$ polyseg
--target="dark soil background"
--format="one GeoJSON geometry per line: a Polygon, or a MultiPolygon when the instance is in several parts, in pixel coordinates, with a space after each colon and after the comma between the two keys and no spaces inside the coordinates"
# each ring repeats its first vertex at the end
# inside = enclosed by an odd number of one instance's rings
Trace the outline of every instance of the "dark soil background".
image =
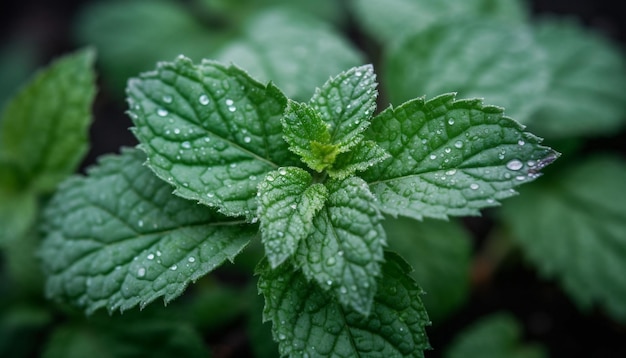
{"type": "MultiPolygon", "coordinates": [[[[513,262],[499,267],[496,273],[477,281],[470,298],[458,313],[446,321],[430,328],[429,333],[432,345],[436,350],[426,354],[430,357],[438,357],[451,338],[466,325],[483,316],[500,311],[511,311],[525,327],[525,340],[543,343],[552,357],[626,357],[626,326],[618,324],[600,310],[584,313],[579,311],[556,283],[540,279],[532,268],[525,264],[521,257],[514,257],[513,262]]],[[[77,48],[72,38],[71,29],[75,14],[88,1],[72,0],[55,1],[37,0],[16,1],[2,1],[0,5],[0,46],[16,36],[33,41],[38,45],[38,63],[43,66],[53,58],[77,48]]],[[[564,14],[576,16],[587,26],[592,27],[626,47],[626,1],[614,0],[532,0],[531,5],[534,14],[564,14]]],[[[126,104],[117,102],[101,87],[94,108],[94,124],[91,130],[92,148],[83,166],[93,163],[97,156],[104,153],[118,152],[121,145],[135,145],[135,139],[127,129],[131,125],[124,113],[126,104]]],[[[225,330],[219,337],[207,337],[208,341],[222,348],[214,348],[217,357],[234,357],[247,355],[250,350],[244,347],[227,346],[231,344],[241,345],[241,326],[236,326],[225,330]]],[[[486,218],[465,220],[466,224],[475,236],[478,250],[490,226],[487,212],[486,218]]],[[[588,149],[602,148],[626,153],[624,140],[622,136],[588,142],[588,149]]]]}

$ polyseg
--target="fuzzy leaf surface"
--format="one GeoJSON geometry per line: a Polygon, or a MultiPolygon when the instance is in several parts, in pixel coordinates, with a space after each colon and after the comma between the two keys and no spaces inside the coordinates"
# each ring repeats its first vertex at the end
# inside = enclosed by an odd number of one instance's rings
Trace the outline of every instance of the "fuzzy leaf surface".
{"type": "Polygon", "coordinates": [[[102,307],[124,310],[137,305],[144,306],[160,296],[167,302],[180,295],[189,283],[198,279],[226,261],[234,258],[257,232],[255,227],[218,214],[213,210],[171,194],[171,187],[156,177],[142,163],[146,157],[138,150],[125,150],[121,156],[104,157],[98,166],[91,169],[88,177],[73,177],[64,183],[45,211],[46,237],[42,244],[40,254],[47,279],[46,290],[48,296],[70,302],[91,312],[102,307]]]}
{"type": "Polygon", "coordinates": [[[480,357],[489,358],[547,358],[547,353],[541,346],[533,344],[525,344],[521,342],[522,336],[522,328],[513,316],[505,313],[497,313],[482,319],[469,327],[458,336],[452,343],[450,347],[445,353],[444,358],[451,358],[480,357]]]}
{"type": "Polygon", "coordinates": [[[544,97],[543,104],[528,123],[530,129],[540,135],[553,138],[607,134],[612,134],[624,124],[626,117],[626,61],[622,52],[598,34],[589,31],[571,22],[544,20],[537,28],[537,41],[548,54],[548,65],[553,73],[548,89],[548,95],[544,97]]]}
{"type": "Polygon", "coordinates": [[[331,137],[331,143],[339,145],[339,152],[345,152],[362,140],[361,134],[370,124],[370,118],[376,109],[377,87],[376,76],[371,64],[358,67],[354,67],[331,78],[321,87],[317,88],[310,102],[312,107],[320,114],[322,120],[328,124],[331,137]]]}
{"type": "MultiPolygon", "coordinates": [[[[249,22],[244,31],[243,39],[237,42],[233,42],[219,53],[216,58],[226,63],[232,62],[249,71],[254,77],[264,81],[273,81],[292,99],[302,101],[309,99],[313,89],[323,84],[330,76],[362,63],[362,55],[334,29],[326,23],[306,15],[312,13],[301,11],[269,10],[260,13],[249,22]]],[[[321,4],[315,3],[316,8],[321,4]]]]}
{"type": "Polygon", "coordinates": [[[455,100],[454,94],[445,94],[427,101],[421,98],[410,101],[396,108],[390,107],[374,118],[367,136],[390,154],[391,158],[369,169],[363,176],[378,201],[379,209],[393,216],[402,215],[419,219],[423,217],[442,218],[461,215],[477,215],[480,208],[497,205],[498,201],[516,194],[513,188],[537,177],[540,169],[549,164],[559,155],[552,149],[539,145],[540,139],[522,130],[520,124],[503,115],[502,108],[483,105],[481,100],[455,100]]]}
{"type": "Polygon", "coordinates": [[[380,264],[383,260],[383,248],[386,244],[385,233],[381,224],[382,216],[373,202],[375,199],[369,191],[365,182],[358,177],[350,177],[340,181],[332,181],[327,184],[329,194],[325,205],[313,220],[313,229],[310,235],[301,242],[296,257],[296,265],[302,268],[304,274],[307,279],[316,281],[323,289],[333,291],[341,304],[365,315],[369,314],[377,288],[375,283],[381,272],[380,264]]]}
{"type": "Polygon", "coordinates": [[[40,72],[7,103],[0,120],[0,161],[12,164],[17,170],[22,187],[27,187],[37,192],[47,192],[53,190],[60,181],[75,171],[88,148],[87,132],[91,119],[91,107],[95,93],[95,76],[92,69],[95,56],[93,50],[83,50],[59,59],[40,72]]]}
{"type": "Polygon", "coordinates": [[[279,265],[295,253],[300,241],[308,236],[313,227],[313,217],[324,205],[328,192],[325,186],[319,183],[312,185],[312,178],[310,174],[302,169],[294,167],[286,167],[269,173],[259,187],[259,208],[260,228],[267,258],[273,268],[279,265]]]}
{"type": "Polygon", "coordinates": [[[339,150],[338,146],[332,145],[330,139],[329,125],[322,120],[316,111],[312,107],[305,103],[301,103],[289,100],[284,116],[281,120],[283,126],[284,138],[289,144],[289,149],[294,153],[300,156],[302,161],[312,169],[320,172],[332,165],[339,150]],[[324,152],[322,148],[327,148],[324,152]]]}
{"type": "Polygon", "coordinates": [[[387,234],[390,249],[402,254],[403,258],[409,263],[414,270],[411,275],[426,293],[422,299],[431,319],[436,322],[441,321],[464,303],[469,295],[470,277],[471,238],[462,225],[454,221],[428,220],[418,221],[407,218],[387,219],[382,223],[387,234]]]}
{"type": "Polygon", "coordinates": [[[256,214],[256,197],[257,185],[268,172],[278,168],[278,164],[288,165],[296,161],[282,137],[282,127],[279,119],[283,114],[287,99],[273,84],[263,85],[250,77],[242,70],[233,66],[227,67],[216,62],[204,61],[196,66],[187,58],[179,57],[175,62],[158,64],[156,71],[144,73],[138,78],[130,80],[127,88],[131,116],[136,126],[133,131],[141,143],[141,147],[148,155],[148,166],[161,178],[176,186],[175,194],[214,207],[227,216],[246,216],[250,221],[256,214]]]}
{"type": "Polygon", "coordinates": [[[488,18],[502,20],[508,23],[519,23],[527,17],[522,2],[518,0],[468,0],[464,1],[448,0],[431,1],[427,0],[356,0],[351,2],[357,20],[369,34],[383,44],[392,42],[407,34],[420,32],[444,22],[456,22],[468,19],[479,19],[483,21],[488,18]]]}
{"type": "Polygon", "coordinates": [[[538,109],[545,95],[548,83],[549,75],[544,51],[534,40],[532,32],[527,27],[498,22],[452,22],[406,37],[389,50],[385,60],[386,85],[392,104],[399,104],[419,96],[433,97],[443,93],[454,92],[465,98],[477,97],[485,99],[489,103],[495,103],[505,108],[508,115],[523,123],[538,109]]]}
{"type": "Polygon", "coordinates": [[[558,279],[566,292],[582,308],[588,308],[597,303],[605,309],[616,319],[626,322],[626,308],[624,304],[626,297],[626,260],[626,193],[623,188],[626,181],[626,163],[618,159],[606,157],[600,157],[579,163],[573,168],[560,174],[558,181],[549,182],[547,176],[544,184],[525,187],[520,197],[510,201],[503,208],[504,218],[511,228],[515,238],[530,261],[534,263],[545,277],[558,279]]]}
{"type": "Polygon", "coordinates": [[[366,169],[383,161],[389,157],[385,150],[378,146],[375,142],[368,140],[364,140],[359,143],[347,153],[340,153],[337,157],[331,168],[328,168],[327,173],[333,178],[342,179],[351,175],[356,172],[364,171],[366,169]]]}
{"type": "Polygon", "coordinates": [[[382,276],[377,279],[378,291],[375,296],[370,315],[366,316],[340,304],[326,291],[313,282],[308,281],[300,271],[294,271],[291,266],[284,265],[275,270],[271,270],[266,263],[260,267],[259,291],[264,295],[266,302],[263,319],[272,321],[274,338],[279,344],[280,354],[295,357],[317,356],[323,357],[423,357],[423,350],[430,348],[424,327],[430,324],[427,314],[420,300],[421,290],[418,286],[407,274],[410,268],[401,258],[394,254],[388,254],[382,268],[382,276]]]}

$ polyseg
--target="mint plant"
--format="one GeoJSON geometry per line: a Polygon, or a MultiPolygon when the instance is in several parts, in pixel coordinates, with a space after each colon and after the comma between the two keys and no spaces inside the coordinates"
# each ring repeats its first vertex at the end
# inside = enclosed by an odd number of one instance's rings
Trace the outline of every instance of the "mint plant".
{"type": "Polygon", "coordinates": [[[130,114],[141,151],[126,149],[120,155],[105,158],[85,176],[65,181],[45,212],[46,236],[41,251],[49,296],[76,304],[90,313],[100,308],[125,310],[138,305],[143,307],[160,296],[167,302],[180,295],[187,285],[239,254],[251,240],[260,238],[266,255],[257,268],[259,292],[265,297],[264,319],[273,321],[273,334],[282,355],[383,355],[422,356],[429,345],[425,333],[429,320],[421,301],[419,284],[407,275],[411,268],[396,254],[384,252],[388,242],[382,224],[385,215],[410,217],[416,219],[478,214],[479,209],[495,205],[515,193],[514,188],[539,176],[539,171],[559,156],[497,107],[484,105],[480,100],[457,100],[454,94],[445,94],[429,100],[420,97],[395,108],[391,106],[376,115],[377,83],[372,65],[354,67],[331,78],[305,103],[289,99],[272,83],[262,84],[237,67],[206,60],[197,65],[181,55],[176,61],[159,63],[156,69],[129,81],[127,92],[130,114]]]}

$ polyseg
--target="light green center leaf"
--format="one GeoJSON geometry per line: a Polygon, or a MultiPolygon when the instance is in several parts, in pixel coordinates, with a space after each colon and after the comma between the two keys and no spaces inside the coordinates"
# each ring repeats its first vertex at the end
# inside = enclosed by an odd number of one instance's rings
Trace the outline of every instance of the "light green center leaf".
{"type": "Polygon", "coordinates": [[[125,150],[121,156],[105,156],[98,166],[91,169],[88,177],[76,177],[66,180],[45,210],[44,224],[46,235],[39,252],[47,278],[46,289],[48,296],[71,302],[91,312],[102,307],[124,310],[137,305],[144,306],[160,296],[167,302],[181,294],[187,285],[211,271],[227,260],[232,260],[247,244],[256,233],[256,227],[218,214],[208,208],[172,195],[170,186],[160,180],[142,164],[146,157],[138,150],[125,150]]]}
{"type": "Polygon", "coordinates": [[[423,357],[423,351],[430,348],[424,327],[430,324],[425,310],[419,298],[422,291],[407,274],[410,270],[407,264],[395,254],[388,254],[382,268],[382,276],[378,278],[376,283],[379,288],[373,301],[370,315],[364,316],[359,312],[341,305],[330,295],[313,282],[309,282],[303,274],[285,265],[271,271],[267,264],[259,266],[260,277],[258,286],[266,301],[263,319],[272,321],[274,338],[279,344],[280,354],[294,357],[423,357]]]}
{"type": "Polygon", "coordinates": [[[196,66],[188,58],[180,57],[174,62],[159,64],[156,70],[142,74],[140,78],[130,80],[127,88],[131,116],[136,126],[133,131],[141,142],[140,146],[148,155],[148,166],[161,178],[175,186],[177,195],[211,206],[217,207],[220,212],[230,216],[246,216],[250,221],[256,214],[256,186],[268,172],[277,168],[278,164],[287,165],[297,162],[282,137],[280,118],[283,114],[287,99],[272,83],[266,86],[257,82],[236,66],[227,67],[216,62],[204,61],[196,66]]]}
{"type": "Polygon", "coordinates": [[[480,208],[497,205],[499,201],[515,194],[514,187],[533,180],[540,175],[539,171],[557,158],[558,154],[549,148],[539,145],[540,139],[524,131],[521,125],[508,117],[504,117],[502,108],[483,105],[480,100],[455,100],[454,94],[446,94],[427,101],[421,98],[410,101],[397,108],[390,107],[374,118],[368,136],[390,154],[391,158],[369,169],[363,176],[378,200],[377,204],[382,211],[394,216],[402,215],[420,219],[424,217],[445,218],[449,215],[477,215],[480,208]]]}
{"type": "Polygon", "coordinates": [[[296,266],[301,267],[307,279],[317,281],[320,286],[335,293],[341,304],[365,315],[369,313],[377,289],[375,280],[380,274],[380,264],[383,259],[383,248],[386,243],[385,233],[380,223],[382,218],[374,203],[375,200],[364,181],[356,177],[349,177],[342,181],[330,181],[327,186],[329,193],[325,207],[313,218],[313,231],[305,240],[301,241],[296,257],[296,266]]]}
{"type": "Polygon", "coordinates": [[[322,87],[317,89],[311,99],[310,104],[319,114],[322,120],[328,124],[331,137],[329,142],[339,145],[339,152],[345,152],[362,140],[361,133],[369,126],[371,117],[376,109],[377,88],[376,76],[371,65],[351,68],[328,80],[322,87]]]}
{"type": "Polygon", "coordinates": [[[318,183],[311,185],[312,178],[309,173],[299,168],[287,167],[269,173],[259,185],[259,206],[258,215],[260,219],[260,227],[266,254],[273,269],[279,265],[294,254],[300,241],[310,234],[313,224],[312,220],[315,214],[323,207],[328,191],[324,185],[318,183]]]}

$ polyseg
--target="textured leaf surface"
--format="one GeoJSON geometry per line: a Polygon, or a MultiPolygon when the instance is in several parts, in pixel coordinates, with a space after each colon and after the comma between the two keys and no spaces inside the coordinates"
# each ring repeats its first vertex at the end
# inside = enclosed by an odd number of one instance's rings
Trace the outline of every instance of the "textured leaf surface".
{"type": "Polygon", "coordinates": [[[430,324],[425,310],[420,300],[421,290],[414,281],[407,276],[409,266],[396,255],[391,254],[386,257],[387,261],[383,266],[383,276],[377,280],[378,290],[369,316],[365,316],[338,303],[324,290],[314,283],[307,281],[299,271],[293,271],[290,266],[284,265],[275,270],[270,270],[266,264],[260,268],[259,290],[265,296],[266,302],[263,319],[272,321],[274,338],[278,342],[281,354],[296,357],[314,356],[321,357],[423,357],[423,350],[430,348],[424,327],[430,324]]]}
{"type": "Polygon", "coordinates": [[[111,357],[128,358],[140,356],[149,356],[154,358],[179,357],[211,357],[210,352],[206,348],[200,335],[189,324],[172,319],[144,317],[129,320],[125,316],[107,320],[102,319],[85,322],[64,324],[56,328],[51,336],[43,353],[43,358],[82,358],[86,357],[99,358],[107,358],[111,357]]]}
{"type": "Polygon", "coordinates": [[[542,106],[529,122],[530,128],[539,135],[553,137],[587,136],[606,133],[610,134],[623,125],[626,118],[626,61],[622,52],[599,35],[591,32],[571,22],[546,20],[537,28],[537,40],[548,54],[548,64],[553,74],[548,89],[548,95],[544,97],[542,106]]]}
{"type": "Polygon", "coordinates": [[[541,346],[530,344],[524,344],[520,341],[522,337],[521,327],[514,317],[508,314],[503,313],[499,313],[490,316],[479,321],[470,326],[453,341],[452,346],[446,351],[445,358],[452,358],[478,357],[491,358],[546,358],[547,354],[541,346]]]}
{"type": "Polygon", "coordinates": [[[36,191],[51,191],[63,179],[74,171],[88,148],[87,129],[91,120],[90,110],[95,93],[94,75],[92,69],[95,54],[90,50],[84,50],[61,58],[39,73],[19,92],[12,98],[4,109],[0,123],[0,159],[17,166],[22,186],[31,188],[36,191]]]}
{"type": "Polygon", "coordinates": [[[173,58],[181,53],[196,60],[211,57],[223,39],[203,26],[181,2],[163,1],[106,1],[86,4],[78,16],[75,32],[78,39],[82,43],[94,45],[98,50],[104,81],[113,86],[116,93],[122,95],[127,79],[143,71],[149,70],[157,61],[173,58]]]}
{"type": "Polygon", "coordinates": [[[327,170],[328,174],[333,178],[342,179],[356,172],[366,170],[366,169],[383,161],[389,157],[388,153],[374,142],[367,140],[359,142],[359,143],[347,153],[340,153],[337,157],[332,167],[327,170]]]}
{"type": "Polygon", "coordinates": [[[326,204],[313,220],[313,231],[299,246],[296,261],[308,279],[317,281],[320,286],[335,293],[342,305],[349,307],[363,314],[369,313],[376,290],[376,280],[380,273],[380,263],[383,259],[383,248],[386,244],[385,233],[380,223],[382,218],[374,203],[374,198],[369,191],[365,182],[358,177],[350,177],[342,181],[332,181],[327,185],[329,194],[326,204]]]}
{"type": "Polygon", "coordinates": [[[309,173],[299,168],[286,167],[268,174],[259,186],[259,209],[260,227],[267,257],[272,267],[276,267],[294,254],[300,241],[309,235],[313,227],[313,217],[324,205],[328,192],[325,186],[319,183],[312,185],[312,178],[309,173]]]}
{"type": "Polygon", "coordinates": [[[328,124],[331,135],[330,142],[339,145],[339,151],[344,152],[360,142],[362,138],[360,134],[371,124],[369,120],[376,108],[377,88],[376,76],[371,65],[366,65],[349,69],[330,79],[321,87],[316,90],[310,102],[313,107],[320,115],[322,120],[328,124]]]}
{"type": "Polygon", "coordinates": [[[390,249],[400,253],[414,269],[411,275],[426,293],[422,298],[431,319],[436,322],[440,321],[451,313],[463,303],[468,298],[470,270],[471,238],[461,225],[454,221],[426,220],[420,222],[406,218],[388,219],[383,222],[388,238],[390,249]]]}
{"type": "Polygon", "coordinates": [[[518,123],[504,116],[502,108],[483,105],[480,100],[455,100],[451,93],[426,101],[422,98],[408,102],[397,108],[390,107],[374,118],[368,136],[389,153],[391,158],[365,172],[364,177],[378,200],[378,205],[382,211],[394,216],[403,215],[419,219],[423,217],[444,218],[450,215],[477,215],[480,208],[497,205],[498,201],[514,195],[514,187],[532,180],[539,175],[539,170],[550,163],[558,156],[552,149],[538,145],[540,140],[531,134],[524,132],[518,123]]]}
{"type": "Polygon", "coordinates": [[[452,22],[406,38],[389,51],[385,61],[386,85],[392,103],[399,104],[419,96],[425,95],[430,97],[449,92],[458,92],[461,97],[482,97],[489,103],[495,103],[506,108],[508,115],[523,123],[531,116],[541,103],[547,87],[549,75],[547,69],[545,52],[534,41],[532,34],[528,28],[504,23],[476,22],[452,22]]]}
{"type": "Polygon", "coordinates": [[[305,15],[303,11],[298,12],[279,10],[271,10],[261,13],[251,21],[246,28],[244,37],[241,41],[232,43],[216,56],[222,61],[234,63],[249,71],[254,77],[264,81],[273,81],[292,99],[302,101],[310,98],[313,89],[323,84],[330,76],[362,63],[362,56],[354,47],[327,24],[305,15]]]}
{"type": "Polygon", "coordinates": [[[330,138],[329,125],[322,120],[317,112],[312,107],[305,103],[301,103],[289,100],[282,122],[284,135],[284,139],[289,143],[289,149],[294,153],[300,156],[302,161],[312,169],[320,172],[332,165],[339,151],[338,147],[330,143],[330,138]]]}
{"type": "Polygon", "coordinates": [[[574,168],[560,174],[558,181],[530,186],[523,191],[520,197],[510,201],[503,208],[504,217],[527,256],[546,277],[559,279],[564,289],[579,306],[586,308],[597,302],[615,318],[626,322],[626,275],[626,200],[626,192],[623,187],[626,182],[626,165],[621,159],[597,158],[578,164],[574,168]]]}
{"type": "Polygon", "coordinates": [[[166,302],[180,295],[188,283],[196,280],[226,261],[234,258],[255,234],[256,228],[217,214],[212,210],[172,195],[170,186],[157,178],[142,163],[146,157],[137,150],[127,150],[120,156],[103,158],[98,166],[90,170],[89,177],[75,177],[65,182],[47,208],[45,216],[46,238],[43,243],[40,254],[47,277],[46,291],[49,296],[71,302],[91,312],[101,307],[124,310],[139,304],[143,306],[163,295],[166,302]]]}
{"type": "Polygon", "coordinates": [[[356,0],[352,2],[357,19],[369,34],[383,44],[392,42],[406,34],[419,32],[444,22],[457,22],[469,18],[478,18],[482,20],[486,18],[493,18],[512,23],[521,22],[526,16],[523,4],[517,0],[467,0],[463,1],[449,0],[432,1],[428,0],[356,0]]]}
{"type": "Polygon", "coordinates": [[[277,162],[285,166],[296,161],[283,138],[280,120],[286,105],[286,97],[272,84],[264,86],[251,78],[242,70],[206,60],[196,66],[188,58],[180,57],[174,62],[160,64],[155,71],[142,74],[140,78],[130,80],[128,90],[130,112],[136,126],[134,130],[149,158],[148,166],[160,177],[175,186],[177,195],[211,206],[215,206],[226,215],[239,216],[244,215],[250,220],[256,213],[256,195],[258,182],[270,171],[278,168],[277,162]]]}

